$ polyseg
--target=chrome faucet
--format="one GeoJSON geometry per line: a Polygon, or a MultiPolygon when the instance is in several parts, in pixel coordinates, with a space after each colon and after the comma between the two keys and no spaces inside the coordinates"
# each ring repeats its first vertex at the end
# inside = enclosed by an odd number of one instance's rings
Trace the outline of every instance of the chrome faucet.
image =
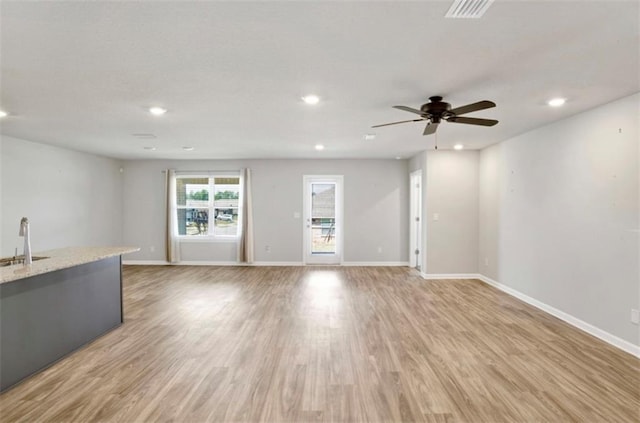
{"type": "Polygon", "coordinates": [[[29,227],[29,223],[28,218],[24,217],[21,220],[20,225],[19,236],[24,237],[24,265],[28,265],[32,263],[32,259],[30,241],[29,227]]]}

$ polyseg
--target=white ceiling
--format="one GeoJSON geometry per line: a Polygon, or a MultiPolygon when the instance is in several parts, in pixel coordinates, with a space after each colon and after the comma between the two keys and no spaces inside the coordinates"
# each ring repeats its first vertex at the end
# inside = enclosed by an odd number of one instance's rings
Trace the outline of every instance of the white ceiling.
{"type": "Polygon", "coordinates": [[[640,91],[639,1],[495,1],[482,19],[444,19],[450,1],[396,2],[6,2],[0,2],[1,109],[12,114],[1,121],[2,134],[117,158],[374,158],[408,157],[433,146],[434,136],[422,137],[422,122],[372,129],[371,125],[413,118],[411,114],[390,108],[397,104],[418,108],[431,95],[443,95],[454,107],[484,99],[496,101],[498,107],[470,115],[501,120],[492,128],[443,123],[438,130],[439,148],[450,148],[459,141],[469,148],[480,148],[621,97],[640,91]],[[569,98],[565,107],[554,109],[544,103],[554,95],[569,98]],[[311,108],[299,99],[306,93],[317,93],[323,101],[311,108]],[[145,109],[156,104],[170,109],[164,117],[150,116],[145,109]],[[131,136],[135,133],[153,133],[157,138],[145,141],[131,136]],[[377,133],[374,141],[364,141],[365,133],[377,133]],[[318,142],[327,146],[321,153],[312,148],[318,142]],[[191,153],[182,150],[183,145],[196,147],[191,153]],[[156,146],[156,151],[144,151],[143,146],[156,146]]]}

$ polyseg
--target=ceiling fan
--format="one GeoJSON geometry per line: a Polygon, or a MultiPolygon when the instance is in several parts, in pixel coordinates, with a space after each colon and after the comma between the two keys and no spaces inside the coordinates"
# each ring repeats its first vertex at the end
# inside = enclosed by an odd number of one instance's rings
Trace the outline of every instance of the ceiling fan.
{"type": "Polygon", "coordinates": [[[485,100],[452,109],[450,104],[443,101],[442,96],[433,96],[429,98],[430,102],[422,105],[419,110],[405,106],[392,106],[395,108],[420,115],[420,119],[414,119],[372,126],[374,128],[410,122],[428,121],[425,129],[422,135],[430,135],[435,133],[439,124],[443,121],[466,124],[485,126],[493,126],[497,124],[498,120],[466,117],[459,117],[462,115],[481,110],[491,108],[497,106],[494,102],[485,100]]]}

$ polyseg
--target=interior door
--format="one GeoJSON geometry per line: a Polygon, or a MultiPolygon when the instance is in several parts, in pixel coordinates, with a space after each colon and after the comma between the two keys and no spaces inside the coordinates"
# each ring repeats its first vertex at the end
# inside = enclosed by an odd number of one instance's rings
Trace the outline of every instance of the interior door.
{"type": "Polygon", "coordinates": [[[304,250],[304,260],[306,264],[342,264],[342,189],[343,177],[334,175],[325,176],[305,175],[304,180],[304,250]]]}

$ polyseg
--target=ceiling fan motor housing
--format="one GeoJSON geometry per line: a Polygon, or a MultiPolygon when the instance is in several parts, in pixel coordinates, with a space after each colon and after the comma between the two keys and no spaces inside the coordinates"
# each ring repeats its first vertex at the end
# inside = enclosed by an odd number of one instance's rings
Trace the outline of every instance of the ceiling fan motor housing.
{"type": "Polygon", "coordinates": [[[451,109],[451,105],[447,102],[443,102],[441,96],[433,96],[429,98],[430,102],[422,105],[420,109],[430,119],[432,123],[440,123],[441,118],[447,118],[451,109]]]}

